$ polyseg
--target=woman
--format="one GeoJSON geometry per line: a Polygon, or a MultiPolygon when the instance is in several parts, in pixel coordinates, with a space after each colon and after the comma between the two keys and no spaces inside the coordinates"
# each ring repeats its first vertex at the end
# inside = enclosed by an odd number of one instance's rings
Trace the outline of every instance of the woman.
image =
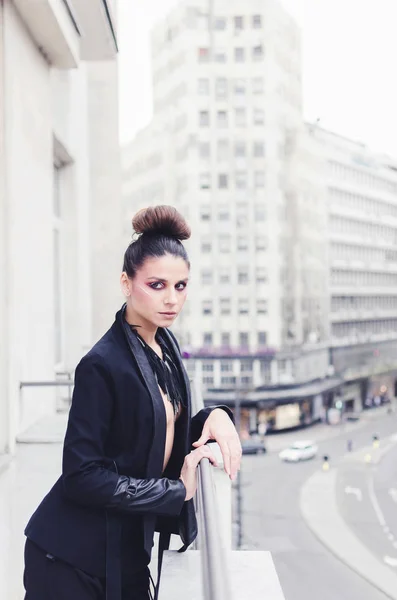
{"type": "Polygon", "coordinates": [[[220,444],[227,473],[234,479],[240,462],[241,446],[227,407],[206,408],[191,419],[189,385],[176,340],[168,329],[181,310],[186,298],[190,264],[181,240],[190,238],[190,230],[184,219],[173,207],[160,206],[144,209],[133,218],[133,226],[139,238],[131,243],[125,253],[121,285],[126,301],[110,329],[80,362],[76,369],[74,394],[64,444],[62,474],[31,518],[26,528],[25,565],[24,581],[27,600],[138,600],[149,598],[149,565],[155,530],[160,531],[161,547],[166,546],[170,533],[179,533],[186,549],[196,536],[197,530],[192,500],[196,490],[196,468],[203,456],[216,463],[206,443],[213,438],[220,444]]]}

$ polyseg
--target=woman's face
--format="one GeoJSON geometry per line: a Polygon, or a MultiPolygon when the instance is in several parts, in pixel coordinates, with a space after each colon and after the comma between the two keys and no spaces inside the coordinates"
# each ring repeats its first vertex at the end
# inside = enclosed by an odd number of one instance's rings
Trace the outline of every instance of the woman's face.
{"type": "Polygon", "coordinates": [[[189,267],[184,259],[167,254],[161,257],[148,258],[139,269],[133,279],[129,279],[124,272],[122,276],[123,291],[127,296],[127,304],[138,317],[157,327],[170,327],[181,310],[185,302],[187,294],[187,286],[189,274],[189,267]]]}

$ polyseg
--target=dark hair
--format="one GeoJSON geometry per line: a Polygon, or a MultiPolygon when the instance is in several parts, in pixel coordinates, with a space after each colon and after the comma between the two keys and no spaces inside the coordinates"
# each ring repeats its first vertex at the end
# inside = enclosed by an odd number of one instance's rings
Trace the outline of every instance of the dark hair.
{"type": "Polygon", "coordinates": [[[127,273],[128,277],[133,278],[146,259],[150,257],[160,257],[166,254],[183,258],[190,268],[188,256],[181,240],[189,239],[191,232],[190,228],[184,218],[174,207],[163,205],[142,209],[136,213],[132,220],[132,225],[135,233],[141,234],[138,239],[131,242],[126,251],[124,257],[123,270],[127,273]]]}

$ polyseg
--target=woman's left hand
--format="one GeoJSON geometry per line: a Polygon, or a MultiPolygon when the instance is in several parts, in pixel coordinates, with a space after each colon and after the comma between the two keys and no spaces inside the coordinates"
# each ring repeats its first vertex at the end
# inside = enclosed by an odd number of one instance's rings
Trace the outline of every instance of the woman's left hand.
{"type": "Polygon", "coordinates": [[[242,452],[240,440],[238,434],[232,421],[226,412],[222,409],[215,409],[210,414],[204,424],[201,437],[192,445],[196,448],[203,446],[209,439],[214,440],[219,444],[223,457],[225,471],[229,476],[231,480],[234,480],[240,467],[242,452]]]}

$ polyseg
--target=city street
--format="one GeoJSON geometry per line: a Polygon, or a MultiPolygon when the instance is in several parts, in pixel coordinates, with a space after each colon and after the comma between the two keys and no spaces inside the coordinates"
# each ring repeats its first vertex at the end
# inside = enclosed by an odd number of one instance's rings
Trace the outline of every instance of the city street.
{"type": "MultiPolygon", "coordinates": [[[[269,453],[263,456],[244,456],[242,475],[243,505],[243,544],[248,549],[270,550],[287,600],[351,600],[356,597],[362,600],[384,600],[388,597],[377,590],[341,562],[322,545],[307,527],[300,512],[299,503],[299,491],[306,479],[315,471],[321,469],[321,456],[329,454],[331,467],[340,463],[347,450],[347,439],[352,439],[355,449],[370,445],[374,434],[378,434],[381,440],[397,431],[395,414],[376,419],[368,414],[368,423],[353,432],[342,433],[337,437],[321,441],[311,430],[297,433],[296,439],[313,438],[319,443],[319,458],[306,463],[290,464],[281,463],[277,453],[269,453]]],[[[396,526],[396,518],[393,514],[393,497],[385,498],[395,471],[395,451],[383,459],[375,473],[375,490],[391,528],[396,526]]],[[[388,555],[393,558],[393,547],[375,520],[360,512],[360,539],[368,546],[377,548],[376,556],[382,560],[388,542],[388,555]]],[[[343,487],[343,506],[349,506],[358,501],[354,495],[345,493],[344,487],[357,488],[357,477],[350,479],[351,471],[343,471],[343,480],[338,487],[343,487]]],[[[343,517],[348,518],[347,512],[343,510],[343,517]]],[[[364,499],[360,503],[363,507],[366,503],[364,499]]],[[[349,519],[348,524],[355,527],[349,519]]]]}

